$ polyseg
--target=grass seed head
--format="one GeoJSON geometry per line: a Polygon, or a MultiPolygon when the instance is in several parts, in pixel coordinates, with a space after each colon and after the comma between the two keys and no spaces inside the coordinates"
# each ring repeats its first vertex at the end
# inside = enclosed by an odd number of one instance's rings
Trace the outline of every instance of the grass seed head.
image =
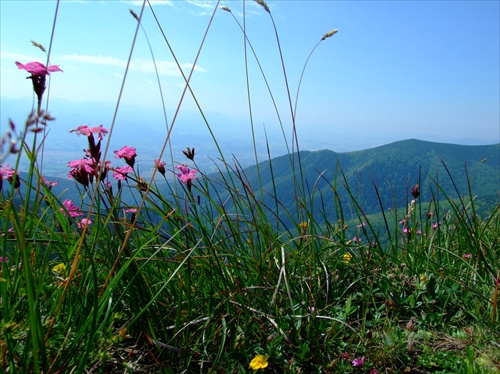
{"type": "Polygon", "coordinates": [[[262,6],[269,14],[270,12],[270,10],[268,6],[264,0],[255,0],[258,4],[262,6]]]}
{"type": "Polygon", "coordinates": [[[46,50],[43,45],[40,44],[32,40],[31,41],[32,45],[38,48],[44,52],[46,52],[46,50]]]}
{"type": "Polygon", "coordinates": [[[338,29],[333,29],[335,30],[332,30],[328,32],[323,36],[321,40],[324,40],[332,36],[338,32],[338,29]]]}

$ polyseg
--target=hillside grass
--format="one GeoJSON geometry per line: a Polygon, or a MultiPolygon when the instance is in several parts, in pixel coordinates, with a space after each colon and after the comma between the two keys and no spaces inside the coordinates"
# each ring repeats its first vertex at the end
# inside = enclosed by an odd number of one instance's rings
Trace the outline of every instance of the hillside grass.
{"type": "MultiPolygon", "coordinates": [[[[219,173],[207,177],[196,165],[195,143],[166,164],[161,161],[176,119],[169,123],[166,144],[159,154],[152,180],[142,179],[138,167],[140,157],[131,146],[114,152],[120,159],[108,164],[105,145],[112,134],[105,128],[86,126],[78,129],[74,147],[89,146],[80,161],[69,168],[81,201],[71,201],[52,193],[52,183],[41,176],[43,150],[40,145],[51,140],[41,136],[51,118],[41,109],[42,91],[37,107],[19,133],[12,129],[6,136],[2,155],[0,208],[1,252],[0,294],[1,306],[0,369],[7,373],[239,373],[261,370],[270,373],[500,373],[500,330],[498,307],[500,272],[500,205],[482,207],[471,186],[464,194],[432,182],[418,187],[418,174],[404,204],[375,214],[365,214],[355,189],[339,173],[328,181],[330,189],[318,192],[304,181],[295,129],[294,115],[289,157],[292,165],[291,206],[277,198],[272,167],[270,191],[252,185],[236,159],[217,162],[219,173]],[[20,180],[18,166],[21,155],[28,158],[31,166],[25,179],[20,180]],[[420,190],[440,191],[440,199],[421,201],[420,190]],[[128,189],[134,190],[135,201],[124,203],[121,195],[128,189]],[[339,219],[328,221],[329,209],[334,209],[339,219]]],[[[272,18],[267,3],[258,1],[272,18]]],[[[324,35],[320,42],[334,35],[333,31],[324,35]]],[[[190,76],[184,76],[188,93],[190,76]]]]}

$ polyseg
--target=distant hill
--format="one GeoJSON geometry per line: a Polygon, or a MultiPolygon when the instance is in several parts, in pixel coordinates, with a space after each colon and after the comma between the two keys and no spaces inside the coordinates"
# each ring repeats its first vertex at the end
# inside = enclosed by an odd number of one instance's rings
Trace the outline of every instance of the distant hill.
{"type": "MultiPolygon", "coordinates": [[[[297,201],[303,203],[315,214],[326,213],[325,217],[314,217],[320,223],[326,219],[333,223],[337,220],[335,195],[332,190],[334,186],[339,197],[347,220],[356,218],[352,201],[345,187],[346,181],[352,194],[366,215],[381,213],[381,207],[375,187],[376,185],[384,211],[397,208],[404,208],[412,197],[410,191],[412,186],[419,183],[421,193],[419,201],[441,201],[446,200],[443,192],[438,189],[433,181],[437,181],[447,195],[454,199],[459,195],[468,196],[468,181],[470,181],[476,204],[480,213],[489,211],[499,203],[500,191],[500,144],[477,146],[469,146],[438,143],[409,139],[366,150],[346,153],[338,153],[329,150],[313,151],[302,151],[298,154],[283,156],[243,169],[240,174],[244,175],[245,183],[251,185],[254,192],[272,211],[276,205],[276,198],[280,204],[280,217],[286,225],[297,220],[297,201]],[[303,188],[304,193],[296,193],[295,182],[299,188],[299,192],[303,188]],[[446,167],[452,177],[450,179],[446,167]]],[[[59,183],[52,191],[57,195],[61,195],[62,200],[67,199],[78,201],[79,192],[75,187],[74,181],[59,178],[59,183]]],[[[227,201],[226,208],[230,211],[230,202],[227,198],[228,194],[220,184],[215,183],[220,201],[227,201]]],[[[125,188],[123,197],[125,201],[133,205],[134,199],[131,194],[135,189],[125,188]]],[[[215,173],[207,176],[212,180],[220,180],[222,175],[215,173]]],[[[170,191],[163,184],[158,182],[159,191],[170,191]]],[[[236,181],[236,188],[243,190],[241,183],[236,181]]],[[[233,179],[238,181],[237,177],[233,173],[233,179]]],[[[46,176],[50,180],[56,179],[46,176]]]]}
{"type": "Polygon", "coordinates": [[[295,212],[295,200],[300,197],[295,195],[293,163],[300,187],[304,180],[306,202],[317,208],[331,213],[329,220],[336,219],[334,197],[331,187],[336,185],[345,211],[352,203],[344,187],[344,175],[351,192],[359,203],[364,213],[369,214],[380,212],[381,208],[374,186],[377,186],[384,210],[397,206],[403,209],[412,197],[410,191],[412,186],[419,183],[421,192],[420,201],[445,200],[444,195],[436,187],[432,180],[438,181],[443,190],[451,197],[457,197],[454,184],[461,195],[468,195],[467,174],[476,198],[477,205],[487,210],[499,202],[500,186],[500,144],[480,146],[468,146],[438,143],[410,139],[366,150],[346,153],[337,153],[329,150],[315,151],[303,151],[292,156],[287,155],[244,169],[245,176],[254,189],[258,191],[259,183],[258,170],[266,204],[274,207],[274,190],[278,201],[290,212],[295,212]],[[307,201],[311,195],[315,196],[314,201],[307,201]],[[302,178],[300,178],[299,159],[301,164],[302,178]],[[274,187],[271,178],[271,172],[274,177],[274,187]],[[453,179],[448,176],[447,167],[453,179]]]}

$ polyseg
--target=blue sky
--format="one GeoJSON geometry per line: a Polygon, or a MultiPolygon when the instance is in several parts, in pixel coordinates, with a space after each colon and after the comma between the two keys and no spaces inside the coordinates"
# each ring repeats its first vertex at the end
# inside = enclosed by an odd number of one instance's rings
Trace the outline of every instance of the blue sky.
{"type": "MultiPolygon", "coordinates": [[[[268,4],[277,27],[291,93],[294,101],[302,68],[311,50],[326,32],[337,28],[339,32],[319,45],[309,61],[301,87],[296,122],[303,149],[359,150],[409,138],[457,144],[490,144],[500,142],[500,114],[499,1],[302,1],[268,0],[268,4]]],[[[129,13],[129,8],[140,14],[142,1],[68,1],[59,4],[50,62],[65,70],[51,75],[49,112],[65,123],[55,123],[53,132],[64,132],[84,123],[110,125],[136,28],[136,22],[129,13]],[[58,109],[73,113],[73,117],[57,114],[58,109]]],[[[250,133],[242,33],[230,13],[218,10],[210,28],[191,82],[193,90],[215,133],[231,144],[248,141],[250,133]]],[[[33,97],[31,83],[13,62],[46,61],[46,56],[30,44],[31,39],[49,47],[57,2],[1,0],[1,125],[4,132],[9,117],[22,121],[26,115],[11,100],[26,104],[28,113],[33,97]]],[[[164,130],[160,96],[150,52],[142,30],[138,35],[119,110],[124,119],[116,124],[120,138],[132,146],[137,137],[136,131],[152,134],[164,130]]],[[[189,73],[216,1],[152,1],[163,30],[185,72],[189,73]]],[[[269,15],[255,1],[246,1],[245,7],[247,34],[258,56],[275,97],[287,136],[291,133],[290,112],[276,39],[269,15]]],[[[143,25],[151,42],[159,72],[169,122],[178,106],[183,87],[183,81],[149,8],[144,8],[143,25]]],[[[281,130],[270,98],[253,55],[248,60],[254,121],[258,136],[263,136],[263,127],[274,141],[275,157],[285,149],[278,144],[281,130]]],[[[183,103],[173,132],[193,136],[203,131],[204,126],[193,100],[187,95],[183,103]]],[[[240,22],[244,22],[242,1],[221,1],[220,5],[229,7],[240,22]]],[[[59,143],[65,140],[60,135],[53,135],[59,143]]]]}

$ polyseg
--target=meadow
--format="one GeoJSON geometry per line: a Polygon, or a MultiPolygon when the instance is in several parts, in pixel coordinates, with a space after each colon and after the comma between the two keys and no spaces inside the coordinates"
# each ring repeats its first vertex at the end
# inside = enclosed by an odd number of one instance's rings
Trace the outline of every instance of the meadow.
{"type": "MultiPolygon", "coordinates": [[[[79,160],[68,160],[68,171],[81,198],[74,201],[51,192],[55,182],[43,176],[43,145],[51,140],[45,133],[57,115],[44,105],[48,74],[59,74],[58,65],[18,62],[18,67],[26,71],[33,83],[35,105],[24,124],[9,123],[10,128],[2,138],[0,178],[0,292],[1,307],[0,368],[5,373],[240,373],[255,371],[277,373],[500,373],[500,328],[498,310],[500,275],[500,206],[498,201],[480,214],[476,211],[476,197],[467,173],[466,190],[442,188],[436,179],[423,185],[418,174],[410,186],[395,186],[406,191],[406,203],[385,206],[379,196],[380,212],[374,225],[357,197],[358,186],[349,185],[339,164],[327,194],[305,184],[295,127],[296,103],[289,92],[290,113],[281,113],[283,132],[293,133],[288,147],[293,182],[286,203],[276,193],[272,167],[270,171],[271,188],[252,185],[237,159],[226,159],[220,149],[217,174],[205,175],[197,165],[196,143],[165,160],[177,113],[167,125],[166,139],[149,180],[142,178],[138,166],[141,156],[132,145],[107,151],[114,125],[83,125],[74,129],[75,148],[86,148],[79,160]],[[21,155],[29,160],[29,171],[21,177],[19,162],[21,155]],[[434,191],[431,200],[421,200],[421,190],[434,191]],[[121,199],[123,192],[133,190],[134,201],[121,199]],[[336,220],[327,219],[326,203],[336,214],[336,220]]],[[[325,33],[306,59],[302,75],[317,46],[335,37],[336,29],[325,33]]],[[[178,66],[185,80],[184,93],[197,99],[189,84],[191,77],[178,66]]],[[[278,30],[266,2],[256,0],[269,15],[274,28],[278,30]]],[[[44,45],[32,42],[37,52],[46,53],[44,45]]],[[[447,186],[456,186],[453,174],[449,172],[447,186]]],[[[140,16],[132,12],[141,33],[140,16]]],[[[256,52],[244,58],[259,61],[256,52]]],[[[215,11],[232,13],[230,8],[223,7],[215,11]]]]}

